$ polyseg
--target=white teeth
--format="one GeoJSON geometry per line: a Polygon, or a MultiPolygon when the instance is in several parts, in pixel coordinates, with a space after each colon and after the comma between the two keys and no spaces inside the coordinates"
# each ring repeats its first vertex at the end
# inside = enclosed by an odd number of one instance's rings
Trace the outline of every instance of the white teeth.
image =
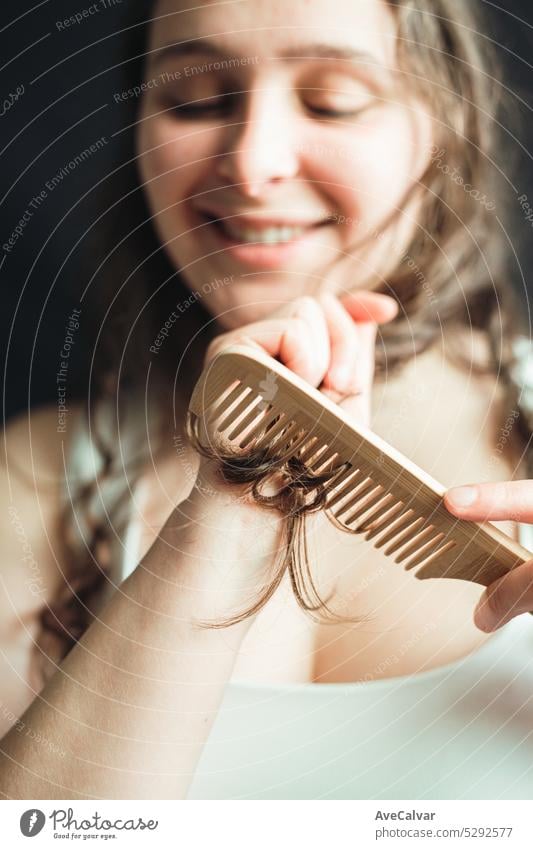
{"type": "Polygon", "coordinates": [[[231,237],[243,242],[258,242],[268,244],[276,244],[282,242],[287,242],[299,237],[309,228],[305,227],[272,227],[258,231],[248,228],[240,228],[236,224],[229,222],[219,222],[225,232],[231,237]]]}

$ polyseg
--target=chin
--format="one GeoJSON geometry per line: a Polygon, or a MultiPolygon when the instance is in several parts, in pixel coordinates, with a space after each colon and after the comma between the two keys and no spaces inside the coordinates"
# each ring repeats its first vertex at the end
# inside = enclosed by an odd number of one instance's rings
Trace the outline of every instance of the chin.
{"type": "Polygon", "coordinates": [[[255,306],[253,307],[242,306],[244,307],[231,307],[227,312],[223,310],[219,311],[216,315],[216,319],[218,324],[223,331],[229,331],[238,329],[263,319],[273,311],[273,307],[266,305],[264,309],[259,309],[255,306]]]}

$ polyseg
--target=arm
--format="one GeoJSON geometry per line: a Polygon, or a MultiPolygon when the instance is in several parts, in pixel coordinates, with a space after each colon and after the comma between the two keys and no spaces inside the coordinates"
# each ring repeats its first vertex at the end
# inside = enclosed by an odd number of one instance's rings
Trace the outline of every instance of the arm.
{"type": "Polygon", "coordinates": [[[238,651],[253,618],[224,629],[198,629],[193,618],[219,620],[247,606],[256,583],[267,576],[278,542],[279,517],[235,498],[227,488],[209,497],[195,487],[188,499],[175,510],[145,558],[110,601],[99,620],[94,622],[23,716],[24,725],[49,743],[46,747],[11,729],[1,743],[0,784],[3,794],[13,798],[185,798],[195,768],[219,706],[238,651]]]}
{"type": "MultiPolygon", "coordinates": [[[[257,595],[257,585],[268,586],[268,573],[279,547],[283,518],[248,501],[235,501],[228,486],[218,491],[214,484],[215,496],[206,502],[197,487],[172,515],[145,558],[62,664],[43,691],[23,715],[24,724],[49,744],[37,747],[13,728],[4,738],[0,750],[0,792],[22,798],[116,797],[121,798],[179,798],[185,796],[241,645],[253,618],[221,630],[198,630],[193,619],[223,619],[248,607],[257,595]],[[184,514],[193,522],[184,528],[184,514]]],[[[286,305],[270,318],[220,336],[211,344],[207,360],[223,347],[243,339],[260,346],[339,402],[348,392],[344,405],[355,415],[368,416],[376,325],[392,319],[398,306],[387,296],[361,292],[343,297],[342,305],[331,295],[315,299],[303,297],[286,305]]],[[[214,480],[204,465],[206,480],[214,480]]]]}

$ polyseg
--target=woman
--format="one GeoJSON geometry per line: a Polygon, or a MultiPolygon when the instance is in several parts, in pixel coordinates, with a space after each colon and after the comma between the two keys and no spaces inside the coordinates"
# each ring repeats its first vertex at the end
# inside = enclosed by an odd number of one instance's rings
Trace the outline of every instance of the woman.
{"type": "MultiPolygon", "coordinates": [[[[530,433],[520,412],[504,451],[494,453],[494,434],[516,402],[509,349],[518,321],[511,292],[493,281],[498,261],[487,174],[492,96],[474,38],[446,1],[340,3],[333,23],[327,0],[279,5],[262,0],[188,8],[181,0],[144,4],[124,29],[124,86],[112,99],[123,110],[124,153],[95,226],[97,259],[86,289],[95,327],[89,417],[80,408],[70,416],[64,442],[52,410],[15,423],[6,433],[5,510],[17,532],[5,535],[4,730],[0,784],[6,796],[34,798],[247,796],[394,797],[449,796],[461,775],[463,793],[501,794],[522,776],[516,794],[530,793],[532,776],[515,753],[511,775],[490,785],[486,761],[479,761],[479,687],[470,703],[451,700],[456,682],[462,694],[500,648],[471,619],[482,588],[458,581],[417,581],[378,552],[334,527],[321,512],[306,517],[311,583],[301,562],[275,569],[287,518],[279,510],[266,510],[240,482],[223,482],[216,460],[199,456],[185,438],[186,401],[203,365],[233,341],[260,346],[397,446],[448,486],[470,479],[509,478],[522,470],[530,433]],[[452,760],[461,727],[460,751],[472,750],[467,768],[452,760]],[[20,581],[20,539],[33,554],[20,581]],[[311,616],[326,600],[334,622],[311,616]],[[487,191],[483,204],[471,186],[487,191]],[[466,351],[467,370],[456,363],[466,351]]],[[[503,685],[489,676],[491,690],[503,685]]]]}

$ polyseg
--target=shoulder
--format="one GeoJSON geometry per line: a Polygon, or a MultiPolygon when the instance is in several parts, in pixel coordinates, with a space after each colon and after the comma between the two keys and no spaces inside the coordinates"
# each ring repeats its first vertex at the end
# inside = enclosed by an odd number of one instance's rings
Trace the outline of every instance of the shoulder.
{"type": "MultiPolygon", "coordinates": [[[[20,415],[8,423],[4,431],[4,443],[0,468],[0,498],[1,568],[4,581],[17,599],[15,608],[28,613],[43,606],[49,598],[53,598],[61,582],[60,555],[60,540],[57,533],[62,493],[68,436],[58,423],[57,408],[44,408],[26,415],[20,415]]],[[[73,409],[68,424],[73,424],[82,414],[81,408],[73,409]]]]}
{"type": "Polygon", "coordinates": [[[502,383],[495,374],[480,374],[457,365],[447,357],[441,346],[437,345],[407,364],[399,376],[377,388],[374,406],[374,430],[446,487],[469,483],[504,480],[520,475],[510,450],[515,437],[512,426],[504,429],[506,416],[502,383]]]}
{"type": "MultiPolygon", "coordinates": [[[[40,679],[34,672],[34,645],[38,639],[41,613],[51,601],[56,598],[64,582],[65,563],[62,552],[62,542],[59,526],[66,434],[58,430],[57,409],[49,408],[16,417],[4,429],[3,449],[0,464],[0,668],[1,698],[5,709],[0,719],[0,736],[9,726],[9,714],[20,715],[33,698],[40,679]]],[[[82,411],[71,410],[69,423],[73,422],[82,411]]]]}

